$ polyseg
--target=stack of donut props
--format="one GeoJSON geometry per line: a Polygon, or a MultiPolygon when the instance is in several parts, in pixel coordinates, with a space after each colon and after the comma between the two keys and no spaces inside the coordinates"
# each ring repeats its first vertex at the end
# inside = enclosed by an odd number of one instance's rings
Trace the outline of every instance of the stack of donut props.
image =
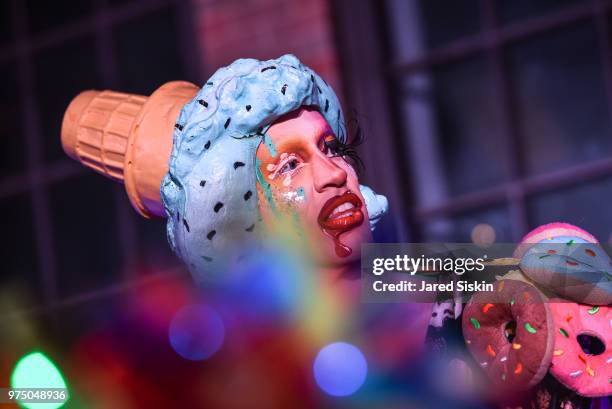
{"type": "Polygon", "coordinates": [[[563,223],[552,223],[537,228],[524,237],[513,256],[520,260],[520,269],[525,280],[501,279],[494,284],[494,293],[479,293],[474,295],[465,308],[462,323],[467,348],[498,390],[511,391],[526,390],[538,384],[548,371],[561,383],[581,396],[599,397],[612,395],[612,272],[612,261],[591,234],[577,227],[563,223]],[[556,294],[557,298],[548,300],[543,292],[556,294]]]}

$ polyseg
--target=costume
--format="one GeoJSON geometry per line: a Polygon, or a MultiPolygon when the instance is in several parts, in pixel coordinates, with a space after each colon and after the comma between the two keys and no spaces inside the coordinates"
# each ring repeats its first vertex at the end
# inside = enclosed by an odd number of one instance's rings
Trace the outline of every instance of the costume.
{"type": "MultiPolygon", "coordinates": [[[[270,125],[280,117],[303,106],[314,108],[323,115],[340,143],[346,145],[348,137],[343,114],[334,90],[318,75],[291,54],[271,60],[240,59],[226,67],[220,68],[199,91],[195,85],[178,81],[165,84],[148,97],[105,91],[86,91],[75,98],[66,111],[62,128],[62,143],[67,154],[87,166],[117,181],[124,182],[129,197],[136,210],[146,217],[167,217],[167,233],[170,246],[190,270],[195,280],[200,282],[227,269],[228,264],[242,256],[239,249],[258,239],[260,218],[256,184],[260,186],[267,201],[272,202],[270,185],[258,166],[256,152],[261,143],[273,153],[275,149],[266,132],[270,125]]],[[[368,221],[372,229],[387,210],[387,199],[361,184],[359,188],[370,216],[368,221]]]]}

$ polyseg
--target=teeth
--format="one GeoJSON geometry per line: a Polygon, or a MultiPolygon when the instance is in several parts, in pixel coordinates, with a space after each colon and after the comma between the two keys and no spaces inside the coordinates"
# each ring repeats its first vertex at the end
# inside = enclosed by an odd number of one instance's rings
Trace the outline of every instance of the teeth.
{"type": "Polygon", "coordinates": [[[344,203],[335,208],[332,214],[335,214],[343,212],[351,209],[355,207],[354,206],[352,203],[345,202],[347,203],[344,203]]]}
{"type": "Polygon", "coordinates": [[[330,216],[334,216],[335,215],[346,211],[352,209],[356,207],[351,203],[347,202],[344,203],[336,207],[333,211],[330,216]]]}

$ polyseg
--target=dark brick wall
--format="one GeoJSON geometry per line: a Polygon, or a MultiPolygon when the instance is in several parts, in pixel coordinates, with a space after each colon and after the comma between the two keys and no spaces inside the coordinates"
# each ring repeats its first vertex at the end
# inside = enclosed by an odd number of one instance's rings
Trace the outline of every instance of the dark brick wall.
{"type": "Polygon", "coordinates": [[[197,15],[196,24],[196,33],[202,49],[201,56],[207,75],[211,75],[217,68],[228,64],[238,58],[271,59],[286,53],[295,54],[301,61],[315,70],[332,85],[338,94],[342,94],[341,88],[338,57],[334,40],[330,3],[326,0],[194,0],[194,11],[197,15]]]}

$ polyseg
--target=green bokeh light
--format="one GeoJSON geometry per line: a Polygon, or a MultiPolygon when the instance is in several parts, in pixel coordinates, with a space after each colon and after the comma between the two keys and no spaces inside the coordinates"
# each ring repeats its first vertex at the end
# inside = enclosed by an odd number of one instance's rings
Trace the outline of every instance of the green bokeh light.
{"type": "MultiPolygon", "coordinates": [[[[33,352],[19,359],[13,370],[11,377],[11,388],[63,388],[67,389],[67,385],[60,371],[52,361],[41,352],[33,352]]],[[[24,403],[19,402],[20,406],[27,409],[56,409],[62,407],[66,403],[24,403]]]]}

